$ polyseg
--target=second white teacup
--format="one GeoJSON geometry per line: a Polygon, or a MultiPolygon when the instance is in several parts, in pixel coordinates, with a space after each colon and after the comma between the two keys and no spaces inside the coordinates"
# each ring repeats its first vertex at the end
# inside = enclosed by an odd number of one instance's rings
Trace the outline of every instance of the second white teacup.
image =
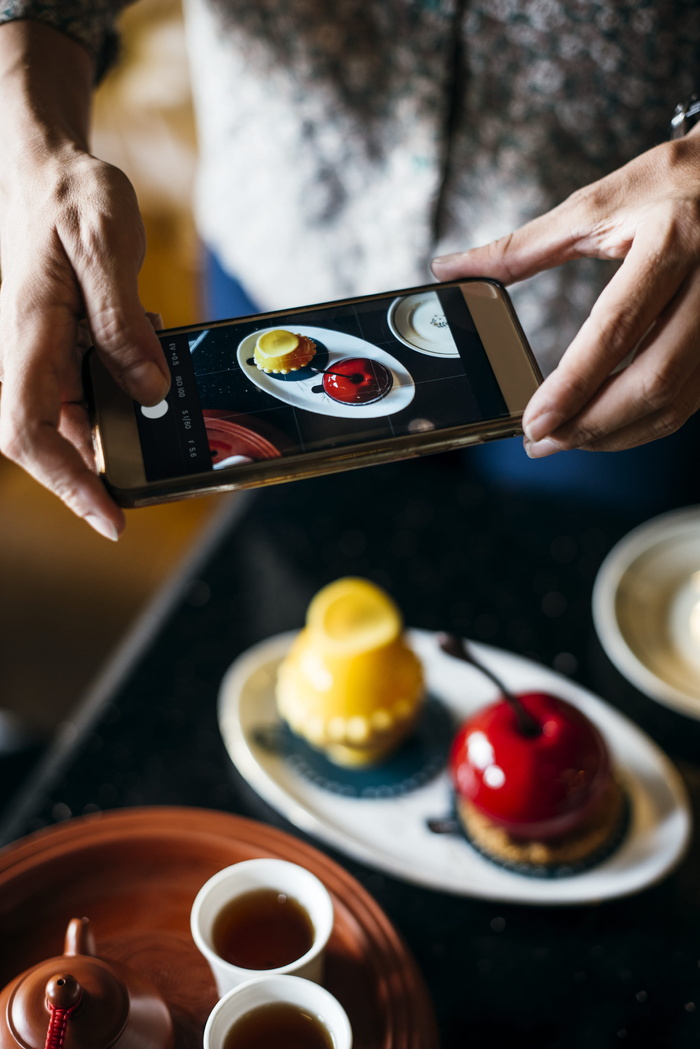
{"type": "MultiPolygon", "coordinates": [[[[263,975],[295,975],[320,983],[323,977],[324,952],[333,927],[333,906],[331,898],[323,883],[307,869],[287,861],[268,858],[261,858],[239,862],[218,872],[201,888],[194,901],[191,913],[191,931],[195,943],[210,965],[220,996],[248,980],[263,975]],[[280,897],[281,910],[287,910],[292,900],[308,918],[309,926],[306,950],[282,964],[267,964],[261,937],[269,936],[269,941],[274,947],[274,913],[260,919],[258,930],[251,915],[255,910],[255,901],[267,898],[260,893],[280,897]],[[241,942],[243,962],[239,959],[235,962],[223,956],[221,929],[230,913],[236,914],[238,909],[243,913],[244,936],[249,942],[241,942]]],[[[284,928],[280,923],[280,936],[284,935],[284,928]]]]}
{"type": "Polygon", "coordinates": [[[290,1016],[270,1015],[268,1009],[282,1006],[291,1008],[293,1020],[300,1014],[293,1031],[294,1044],[301,1044],[300,1025],[303,1029],[303,1044],[319,1049],[352,1049],[352,1031],[348,1017],[338,1000],[325,989],[313,982],[287,975],[258,977],[240,985],[220,999],[208,1019],[204,1033],[203,1049],[249,1049],[264,1040],[264,1044],[292,1043],[291,1033],[284,1026],[290,1016]],[[271,1025],[265,1031],[266,1013],[271,1025]]]}

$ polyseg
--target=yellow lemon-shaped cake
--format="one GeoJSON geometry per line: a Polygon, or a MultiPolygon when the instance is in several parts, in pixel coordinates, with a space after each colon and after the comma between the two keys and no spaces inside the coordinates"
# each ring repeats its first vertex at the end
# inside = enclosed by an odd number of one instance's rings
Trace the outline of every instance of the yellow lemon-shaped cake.
{"type": "Polygon", "coordinates": [[[291,371],[295,371],[309,363],[316,353],[316,347],[312,339],[281,329],[263,332],[257,339],[253,355],[256,366],[261,370],[268,373],[286,374],[291,371]]]}
{"type": "Polygon", "coordinates": [[[346,577],[329,584],[316,595],[309,606],[305,628],[298,634],[278,671],[277,700],[280,715],[294,731],[340,766],[361,766],[379,763],[404,740],[414,726],[425,689],[420,661],[403,637],[402,617],[395,603],[382,589],[365,579],[346,577]]]}

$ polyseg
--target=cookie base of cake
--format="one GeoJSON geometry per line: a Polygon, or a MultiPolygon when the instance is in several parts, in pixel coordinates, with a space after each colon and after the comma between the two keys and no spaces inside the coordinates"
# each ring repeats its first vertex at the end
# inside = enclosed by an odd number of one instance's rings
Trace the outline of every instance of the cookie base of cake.
{"type": "Polygon", "coordinates": [[[616,780],[612,780],[599,804],[584,823],[574,831],[559,838],[546,841],[516,839],[505,830],[494,823],[465,799],[456,799],[455,806],[459,826],[469,841],[484,857],[509,870],[532,877],[562,877],[580,873],[599,863],[615,850],[626,833],[629,820],[629,803],[625,792],[616,780]]]}

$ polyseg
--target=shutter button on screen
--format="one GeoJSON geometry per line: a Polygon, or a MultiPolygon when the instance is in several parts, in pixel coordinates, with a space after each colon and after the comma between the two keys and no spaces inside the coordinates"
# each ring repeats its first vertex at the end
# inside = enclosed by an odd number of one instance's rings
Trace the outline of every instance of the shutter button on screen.
{"type": "Polygon", "coordinates": [[[144,416],[149,419],[158,419],[165,415],[169,408],[168,402],[166,400],[162,400],[155,405],[149,407],[141,406],[141,411],[144,416]]]}

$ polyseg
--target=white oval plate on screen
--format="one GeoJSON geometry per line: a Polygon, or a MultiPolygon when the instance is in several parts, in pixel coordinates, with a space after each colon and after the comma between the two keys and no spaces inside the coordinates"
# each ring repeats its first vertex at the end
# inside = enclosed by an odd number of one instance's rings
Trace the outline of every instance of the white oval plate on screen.
{"type": "Polygon", "coordinates": [[[389,353],[358,337],[331,329],[300,325],[294,327],[294,332],[319,341],[328,351],[328,368],[332,368],[333,363],[348,357],[368,357],[387,367],[393,375],[393,386],[386,395],[379,400],[364,404],[343,404],[334,400],[324,392],[315,394],[311,389],[322,384],[322,375],[313,375],[307,379],[292,381],[276,379],[247,361],[252,358],[257,340],[262,333],[275,328],[260,329],[245,337],[239,345],[237,352],[238,363],[248,378],[259,388],[284,403],[317,414],[344,418],[361,419],[384,417],[396,413],[409,405],[414,397],[415,385],[407,369],[389,353]]]}
{"type": "MultiPolygon", "coordinates": [[[[691,829],[690,810],[684,784],[670,760],[638,727],[599,698],[551,670],[504,650],[473,643],[474,652],[514,690],[540,689],[550,691],[578,706],[601,729],[627,790],[631,808],[630,826],[624,839],[612,855],[591,870],[568,877],[547,880],[525,877],[498,867],[482,857],[459,835],[437,835],[428,830],[426,820],[449,813],[450,789],[446,771],[408,795],[386,800],[343,797],[319,787],[291,767],[284,757],[261,747],[255,740],[256,729],[277,722],[274,689],[277,668],[296,634],[286,633],[262,642],[239,657],[225,674],[219,694],[219,724],[231,760],[257,793],[297,827],[356,859],[408,881],[440,891],[499,901],[545,905],[586,903],[628,895],[659,881],[677,865],[688,843],[691,829]]],[[[477,670],[442,653],[432,633],[411,630],[408,637],[423,663],[429,692],[447,707],[457,723],[497,697],[495,687],[477,670]]]]}

